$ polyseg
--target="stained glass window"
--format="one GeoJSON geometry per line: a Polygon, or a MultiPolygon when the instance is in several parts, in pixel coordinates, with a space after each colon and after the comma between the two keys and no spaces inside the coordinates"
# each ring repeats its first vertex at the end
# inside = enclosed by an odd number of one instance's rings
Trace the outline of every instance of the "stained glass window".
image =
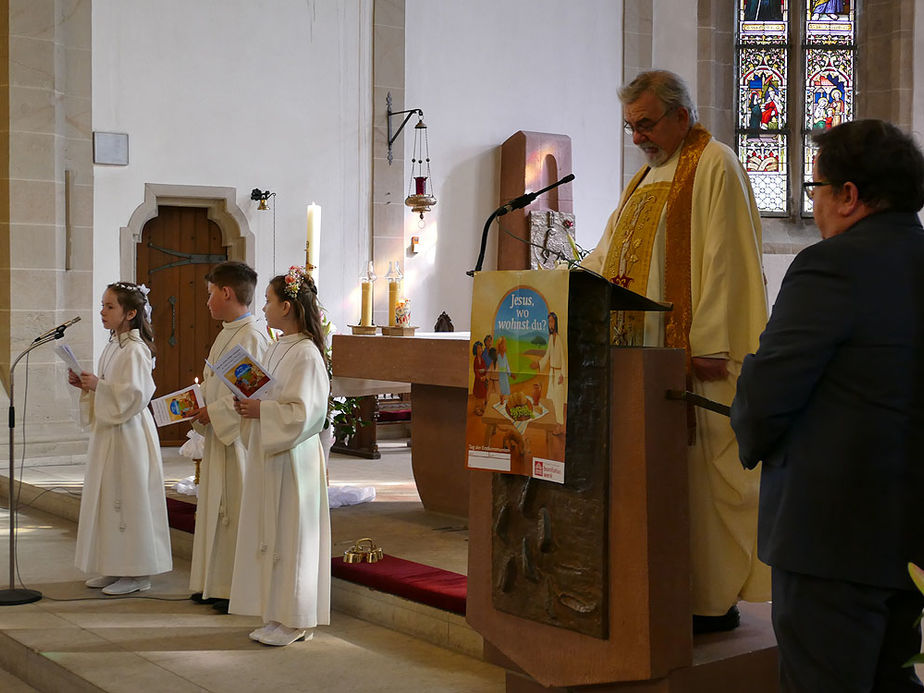
{"type": "Polygon", "coordinates": [[[737,97],[738,105],[737,144],[739,156],[749,175],[761,212],[776,215],[788,214],[789,188],[788,184],[789,148],[788,101],[789,87],[789,3],[785,0],[739,0],[738,35],[738,68],[737,97]]]}
{"type": "MultiPolygon", "coordinates": [[[[811,133],[813,129],[831,127],[852,118],[854,113],[855,7],[857,0],[737,0],[737,147],[739,156],[749,175],[761,213],[767,216],[789,216],[792,198],[790,176],[811,180],[814,155],[811,133]],[[801,45],[802,74],[792,74],[789,65],[793,45],[801,45]],[[791,127],[789,116],[790,107],[797,115],[791,127]],[[790,141],[794,133],[801,134],[801,143],[790,141]]],[[[805,214],[811,214],[811,202],[803,194],[799,208],[805,214]]]]}
{"type": "MultiPolygon", "coordinates": [[[[856,24],[854,0],[806,0],[804,19],[804,79],[803,180],[811,180],[816,149],[811,138],[811,130],[826,129],[854,118],[854,77],[856,24]]],[[[812,203],[803,193],[802,207],[803,213],[811,213],[812,203]]]]}

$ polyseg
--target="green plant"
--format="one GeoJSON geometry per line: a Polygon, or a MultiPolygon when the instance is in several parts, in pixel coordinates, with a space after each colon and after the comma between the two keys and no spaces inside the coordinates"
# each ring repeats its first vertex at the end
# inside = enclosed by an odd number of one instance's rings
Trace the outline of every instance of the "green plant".
{"type": "Polygon", "coordinates": [[[368,426],[371,422],[362,419],[359,408],[361,397],[332,397],[330,401],[329,420],[333,428],[333,432],[336,443],[345,447],[348,446],[353,437],[361,427],[368,426]]]}

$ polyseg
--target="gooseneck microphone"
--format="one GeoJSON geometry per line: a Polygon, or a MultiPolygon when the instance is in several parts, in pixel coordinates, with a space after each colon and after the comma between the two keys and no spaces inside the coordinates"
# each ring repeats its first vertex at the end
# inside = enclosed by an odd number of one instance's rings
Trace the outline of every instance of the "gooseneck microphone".
{"type": "Polygon", "coordinates": [[[525,207],[530,204],[540,195],[563,184],[571,182],[575,178],[574,174],[569,174],[558,181],[538,191],[527,193],[511,200],[492,212],[485,224],[482,235],[479,255],[474,269],[465,273],[471,277],[476,272],[481,271],[486,250],[487,239],[491,224],[495,218],[502,216],[511,211],[525,207]]]}
{"type": "Polygon", "coordinates": [[[65,330],[72,325],[81,320],[79,316],[73,318],[52,329],[47,331],[36,338],[32,343],[36,343],[54,335],[56,339],[60,339],[63,335],[65,330]]]}

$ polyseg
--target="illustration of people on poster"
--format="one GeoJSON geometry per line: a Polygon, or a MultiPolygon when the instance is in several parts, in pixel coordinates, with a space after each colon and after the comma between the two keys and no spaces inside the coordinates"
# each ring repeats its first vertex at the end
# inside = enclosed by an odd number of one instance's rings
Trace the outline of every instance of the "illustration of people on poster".
{"type": "Polygon", "coordinates": [[[471,329],[471,360],[466,432],[468,468],[520,474],[561,483],[565,481],[565,439],[568,377],[567,368],[568,272],[563,270],[483,272],[476,275],[473,293],[471,329]]]}

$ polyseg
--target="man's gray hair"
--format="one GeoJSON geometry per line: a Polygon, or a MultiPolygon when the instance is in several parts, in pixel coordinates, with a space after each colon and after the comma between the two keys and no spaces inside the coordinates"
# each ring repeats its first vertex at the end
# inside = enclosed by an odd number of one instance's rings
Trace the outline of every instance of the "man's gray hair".
{"type": "Polygon", "coordinates": [[[646,92],[651,91],[662,103],[667,109],[685,108],[689,114],[691,126],[697,122],[697,112],[688,88],[683,79],[678,75],[672,72],[664,70],[654,70],[640,73],[633,81],[619,89],[618,96],[624,106],[635,102],[646,92]]]}

